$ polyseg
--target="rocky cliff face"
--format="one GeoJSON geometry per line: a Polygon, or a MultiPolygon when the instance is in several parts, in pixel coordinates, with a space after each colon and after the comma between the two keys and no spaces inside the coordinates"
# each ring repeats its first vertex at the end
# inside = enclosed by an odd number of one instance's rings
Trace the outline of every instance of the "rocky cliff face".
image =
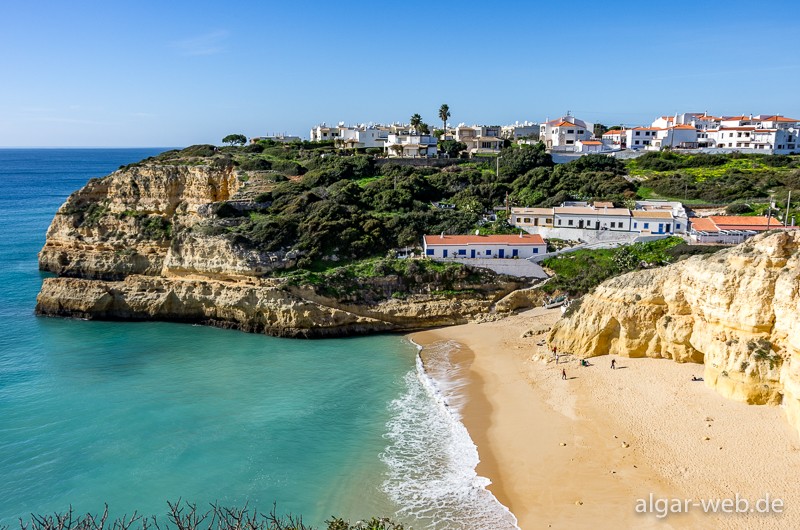
{"type": "MultiPolygon", "coordinates": [[[[269,253],[243,248],[216,231],[202,230],[215,215],[214,205],[224,201],[253,201],[247,184],[230,164],[213,166],[187,165],[138,165],[92,181],[71,196],[56,214],[39,257],[40,269],[54,273],[59,277],[46,279],[37,300],[37,312],[46,315],[110,319],[154,319],[205,323],[282,336],[320,337],[384,331],[405,330],[466,322],[469,318],[494,309],[496,303],[521,285],[511,282],[484,283],[472,281],[459,286],[464,294],[436,294],[435,286],[398,300],[391,297],[392,278],[383,278],[378,288],[390,295],[377,303],[357,303],[319,294],[315,289],[298,286],[265,275],[272,269],[294,265],[283,253],[269,253]]],[[[511,307],[507,301],[498,307],[501,311],[511,307]]],[[[215,219],[218,228],[224,220],[215,219]]]]}
{"type": "Polygon", "coordinates": [[[664,268],[632,273],[609,280],[584,297],[579,306],[558,322],[551,332],[550,341],[561,350],[584,356],[612,354],[634,357],[664,357],[680,362],[704,363],[705,383],[727,397],[753,404],[783,404],[791,422],[800,430],[800,324],[798,320],[800,305],[798,262],[800,258],[800,232],[784,232],[758,236],[736,247],[705,257],[694,257],[664,268]]]}

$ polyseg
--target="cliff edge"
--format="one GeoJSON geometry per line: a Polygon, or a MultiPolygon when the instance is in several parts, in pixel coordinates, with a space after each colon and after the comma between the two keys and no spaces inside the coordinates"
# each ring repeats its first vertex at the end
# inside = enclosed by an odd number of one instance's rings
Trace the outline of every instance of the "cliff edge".
{"type": "Polygon", "coordinates": [[[757,236],[738,246],[707,256],[697,256],[663,268],[634,272],[606,281],[572,307],[551,331],[549,341],[561,350],[583,356],[616,355],[632,357],[656,357],[704,364],[704,383],[727,397],[753,404],[782,404],[791,423],[800,431],[800,324],[797,317],[800,304],[798,265],[800,258],[800,232],[778,232],[757,236]]]}
{"type": "Polygon", "coordinates": [[[126,320],[163,320],[203,323],[280,336],[305,337],[335,336],[384,331],[399,331],[462,323],[482,313],[515,309],[505,297],[525,284],[520,281],[452,264],[443,265],[422,261],[405,265],[402,274],[390,267],[376,268],[365,278],[338,276],[292,278],[279,272],[296,269],[298,253],[290,248],[257,248],[238,235],[237,227],[248,220],[248,213],[264,207],[256,197],[269,190],[275,176],[262,172],[245,172],[225,158],[200,158],[175,164],[133,164],[103,178],[90,180],[82,189],[72,194],[56,213],[39,256],[39,269],[54,273],[58,277],[45,279],[37,299],[36,312],[43,315],[126,320]]]}

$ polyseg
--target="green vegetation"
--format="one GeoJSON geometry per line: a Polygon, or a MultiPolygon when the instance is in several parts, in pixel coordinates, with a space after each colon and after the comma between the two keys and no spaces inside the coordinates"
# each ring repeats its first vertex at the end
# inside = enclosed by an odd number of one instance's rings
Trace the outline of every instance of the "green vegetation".
{"type": "Polygon", "coordinates": [[[721,247],[701,246],[687,246],[680,237],[672,237],[661,240],[635,244],[614,249],[580,250],[552,257],[543,261],[543,265],[553,271],[556,275],[542,288],[548,292],[566,292],[573,296],[580,296],[590,291],[600,283],[612,277],[638,269],[662,266],[685,258],[691,255],[716,252],[721,247]]]}
{"type": "Polygon", "coordinates": [[[306,286],[313,288],[317,293],[344,301],[363,303],[373,303],[392,298],[404,298],[412,294],[427,293],[436,296],[446,296],[450,297],[468,294],[474,294],[480,285],[496,281],[494,275],[485,271],[468,267],[458,263],[445,263],[429,260],[400,259],[390,258],[370,258],[335,267],[326,262],[318,262],[305,269],[294,270],[286,274],[286,288],[306,286]]]}

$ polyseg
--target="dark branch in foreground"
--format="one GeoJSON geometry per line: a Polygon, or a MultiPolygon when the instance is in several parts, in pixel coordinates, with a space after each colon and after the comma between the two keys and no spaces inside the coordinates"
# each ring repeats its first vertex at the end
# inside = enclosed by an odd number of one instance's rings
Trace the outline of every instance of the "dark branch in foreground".
{"type": "MultiPolygon", "coordinates": [[[[80,516],[75,515],[72,507],[65,513],[55,513],[51,515],[31,514],[29,521],[19,520],[19,530],[319,530],[302,522],[302,516],[278,514],[276,505],[266,514],[260,512],[256,509],[250,510],[246,504],[243,508],[221,506],[214,502],[206,512],[198,511],[197,506],[179,499],[176,503],[167,501],[168,509],[165,520],[160,520],[154,515],[146,518],[135,511],[130,516],[126,514],[112,521],[108,519],[108,504],[100,515],[90,513],[80,516]]],[[[367,521],[348,522],[340,518],[333,517],[326,522],[325,530],[404,530],[404,526],[384,518],[373,518],[367,521]]],[[[0,526],[0,530],[12,530],[7,526],[0,526]]]]}

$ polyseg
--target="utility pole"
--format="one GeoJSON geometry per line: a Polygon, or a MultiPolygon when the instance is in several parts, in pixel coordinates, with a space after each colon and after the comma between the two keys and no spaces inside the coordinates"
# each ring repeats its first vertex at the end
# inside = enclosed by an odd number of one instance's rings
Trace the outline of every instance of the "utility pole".
{"type": "Polygon", "coordinates": [[[786,209],[784,217],[784,223],[783,221],[784,226],[788,226],[788,216],[790,207],[791,195],[791,189],[788,196],[786,209]]]}
{"type": "Polygon", "coordinates": [[[772,207],[774,203],[772,196],[770,197],[770,201],[768,204],[768,220],[766,229],[769,230],[770,226],[771,219],[772,207]]]}

